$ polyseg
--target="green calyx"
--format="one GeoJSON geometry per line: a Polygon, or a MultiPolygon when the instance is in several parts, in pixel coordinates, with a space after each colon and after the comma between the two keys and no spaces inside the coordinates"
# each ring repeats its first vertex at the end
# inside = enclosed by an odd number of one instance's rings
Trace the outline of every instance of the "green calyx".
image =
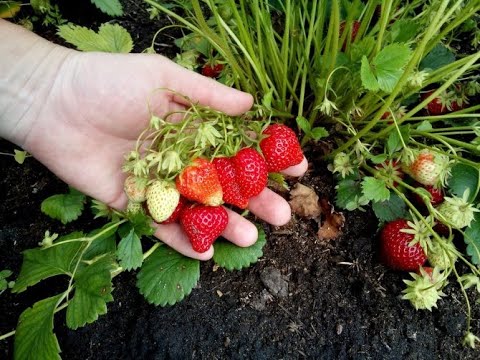
{"type": "Polygon", "coordinates": [[[437,307],[437,303],[440,298],[445,295],[441,290],[446,286],[447,282],[445,275],[436,267],[430,275],[422,266],[420,269],[420,274],[414,273],[410,273],[414,280],[403,280],[407,287],[403,292],[403,296],[402,299],[409,300],[416,310],[426,309],[431,311],[433,307],[437,307]]]}
{"type": "MultiPolygon", "coordinates": [[[[240,116],[230,116],[210,108],[190,103],[190,108],[183,111],[177,111],[169,113],[162,118],[152,115],[149,126],[138,138],[135,150],[126,155],[123,170],[136,176],[151,179],[159,178],[169,180],[174,179],[181,171],[187,165],[194,159],[200,157],[211,159],[220,156],[234,156],[241,148],[250,146],[257,147],[262,137],[261,133],[269,120],[252,120],[248,115],[240,116]]],[[[189,102],[188,98],[184,99],[189,102]]]]}

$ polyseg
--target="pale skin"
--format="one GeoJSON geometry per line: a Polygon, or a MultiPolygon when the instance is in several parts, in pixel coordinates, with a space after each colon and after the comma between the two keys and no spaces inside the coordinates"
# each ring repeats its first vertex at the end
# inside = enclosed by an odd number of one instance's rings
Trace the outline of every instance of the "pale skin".
{"type": "MultiPolygon", "coordinates": [[[[227,87],[213,80],[184,69],[161,55],[129,54],[82,53],[55,45],[17,26],[0,19],[0,69],[0,136],[16,144],[26,150],[68,184],[88,195],[120,210],[126,207],[127,199],[123,191],[123,182],[126,176],[121,170],[125,154],[134,147],[137,137],[147,125],[150,117],[146,104],[149,98],[152,111],[159,116],[185,107],[184,100],[164,91],[151,93],[154,89],[168,88],[186,96],[194,102],[234,115],[242,114],[251,108],[253,99],[251,95],[227,87]]],[[[286,224],[291,219],[291,210],[287,201],[269,189],[265,189],[261,194],[250,200],[249,210],[264,221],[277,226],[286,224]]],[[[186,256],[202,260],[210,259],[213,255],[213,247],[203,253],[197,253],[193,249],[179,224],[155,225],[157,238],[186,256]]],[[[222,235],[228,240],[242,247],[252,245],[257,239],[257,229],[252,223],[234,211],[228,210],[229,223],[222,235]]],[[[285,170],[284,174],[300,176],[308,169],[305,157],[301,163],[285,170]]]]}

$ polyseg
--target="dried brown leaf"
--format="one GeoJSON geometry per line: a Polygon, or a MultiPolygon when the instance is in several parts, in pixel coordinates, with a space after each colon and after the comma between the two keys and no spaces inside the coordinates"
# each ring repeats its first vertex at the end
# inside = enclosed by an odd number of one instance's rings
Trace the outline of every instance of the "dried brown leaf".
{"type": "Polygon", "coordinates": [[[313,189],[297,182],[294,187],[290,192],[291,199],[289,202],[291,206],[293,213],[303,217],[310,218],[316,218],[320,216],[323,211],[319,205],[319,198],[313,189]]]}
{"type": "Polygon", "coordinates": [[[319,239],[324,241],[336,239],[337,237],[341,235],[345,220],[343,213],[335,211],[334,207],[325,199],[321,199],[320,202],[321,208],[325,218],[324,218],[322,223],[318,231],[317,235],[319,239]]]}

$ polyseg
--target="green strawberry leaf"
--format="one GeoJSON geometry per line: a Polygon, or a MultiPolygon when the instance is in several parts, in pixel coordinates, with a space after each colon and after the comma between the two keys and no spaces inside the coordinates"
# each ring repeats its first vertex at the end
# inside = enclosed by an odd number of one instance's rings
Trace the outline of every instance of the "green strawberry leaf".
{"type": "Polygon", "coordinates": [[[199,280],[200,274],[200,261],[185,257],[167,246],[163,245],[152,253],[144,262],[137,276],[137,286],[141,294],[146,298],[148,302],[157,305],[164,306],[168,304],[173,305],[181,300],[190,293],[199,280]]]}
{"type": "MultiPolygon", "coordinates": [[[[73,270],[74,262],[81,250],[86,244],[80,241],[74,241],[55,246],[44,248],[31,249],[24,251],[24,258],[20,273],[11,292],[18,293],[23,291],[28,287],[33,285],[47,278],[58,275],[65,275],[70,276],[73,270]]],[[[68,235],[58,238],[56,242],[67,240],[79,239],[84,237],[83,233],[79,232],[75,232],[68,235]]]]}
{"type": "Polygon", "coordinates": [[[114,266],[114,257],[111,255],[106,255],[90,265],[79,270],[74,276],[75,286],[75,293],[68,305],[66,315],[66,322],[68,327],[72,329],[76,329],[97,320],[99,315],[104,315],[107,311],[106,303],[114,300],[111,294],[113,288],[112,283],[111,270],[114,266]]]}
{"type": "Polygon", "coordinates": [[[94,241],[92,241],[89,247],[85,251],[82,258],[85,260],[91,260],[98,256],[111,253],[111,254],[115,254],[117,248],[116,241],[116,234],[117,227],[112,227],[113,223],[108,223],[101,228],[91,231],[88,235],[88,237],[96,237],[94,241]],[[111,229],[108,231],[104,231],[109,228],[111,229]]]}
{"type": "Polygon", "coordinates": [[[111,16],[119,16],[123,15],[123,10],[122,5],[119,0],[91,0],[92,3],[103,12],[111,16]]]}
{"type": "Polygon", "coordinates": [[[408,214],[407,208],[406,204],[403,199],[396,194],[392,193],[389,199],[384,201],[376,202],[372,202],[372,208],[377,218],[382,222],[386,222],[395,220],[401,218],[405,218],[408,214]]]}
{"type": "Polygon", "coordinates": [[[442,44],[437,44],[432,50],[420,63],[419,70],[435,70],[447,65],[455,61],[455,54],[442,44]]]}
{"type": "Polygon", "coordinates": [[[86,196],[71,187],[69,194],[59,194],[51,196],[44,200],[41,204],[41,211],[52,218],[60,221],[64,224],[77,219],[81,214],[84,208],[84,204],[86,200],[86,196]]]}
{"type": "Polygon", "coordinates": [[[412,19],[401,19],[396,21],[392,26],[389,34],[391,43],[397,42],[398,43],[404,43],[409,41],[415,37],[420,26],[419,23],[412,19]]]}
{"type": "Polygon", "coordinates": [[[126,29],[117,24],[113,24],[105,23],[100,26],[98,33],[90,29],[72,24],[68,24],[59,26],[57,34],[66,41],[77,47],[78,50],[87,52],[94,51],[117,53],[129,53],[133,48],[133,41],[130,35],[126,29]]]}
{"type": "Polygon", "coordinates": [[[19,164],[23,164],[27,156],[27,152],[25,151],[15,149],[14,152],[14,157],[15,161],[19,164]]]}
{"type": "Polygon", "coordinates": [[[60,349],[57,338],[53,332],[53,319],[55,311],[62,297],[62,294],[36,302],[32,307],[27,309],[20,315],[15,335],[14,348],[14,359],[34,359],[43,360],[60,359],[60,349]]]}
{"type": "Polygon", "coordinates": [[[329,135],[328,131],[323,127],[314,127],[311,131],[309,135],[311,136],[313,140],[318,140],[322,138],[328,137],[329,135]]]}
{"type": "Polygon", "coordinates": [[[131,224],[127,223],[119,229],[119,233],[122,238],[118,245],[117,253],[117,257],[121,266],[127,270],[137,269],[142,265],[143,261],[143,255],[142,246],[140,238],[135,231],[131,224]]]}
{"type": "Polygon", "coordinates": [[[480,175],[479,170],[471,166],[462,163],[458,163],[452,167],[451,171],[451,175],[448,180],[448,184],[449,192],[461,198],[466,190],[469,190],[469,201],[473,201],[477,196],[479,191],[480,185],[480,175]]]}
{"type": "Polygon", "coordinates": [[[432,125],[430,121],[424,120],[416,127],[416,130],[421,131],[425,131],[427,132],[433,129],[432,125]]]}
{"type": "Polygon", "coordinates": [[[155,234],[155,229],[152,225],[152,219],[148,216],[141,212],[137,212],[134,214],[129,214],[128,219],[135,231],[135,232],[139,237],[144,236],[149,236],[155,234]]]}
{"type": "Polygon", "coordinates": [[[305,117],[301,116],[297,116],[296,121],[297,125],[305,134],[309,134],[311,131],[311,126],[309,122],[305,117]]]}
{"type": "Polygon", "coordinates": [[[255,244],[245,248],[239,247],[226,240],[217,240],[214,245],[214,254],[213,259],[216,264],[230,271],[235,269],[238,270],[245,268],[258,261],[258,260],[263,254],[262,250],[266,242],[266,238],[264,230],[259,226],[257,226],[258,232],[258,238],[255,244]]]}
{"type": "Polygon", "coordinates": [[[410,127],[407,125],[399,127],[400,133],[396,130],[391,131],[388,137],[387,142],[387,149],[390,155],[392,155],[403,148],[403,144],[408,144],[410,136],[410,127]]]}
{"type": "Polygon", "coordinates": [[[360,181],[350,178],[346,178],[340,181],[336,187],[336,195],[335,202],[338,207],[349,210],[354,210],[360,208],[365,205],[369,202],[363,195],[362,189],[360,181]]]}
{"type": "Polygon", "coordinates": [[[11,18],[15,16],[20,10],[22,5],[21,2],[15,1],[2,1],[0,4],[0,18],[11,18]]]}
{"type": "Polygon", "coordinates": [[[387,93],[391,93],[403,73],[403,68],[408,61],[411,55],[411,51],[407,45],[395,43],[396,44],[387,45],[376,55],[371,64],[369,62],[366,56],[362,56],[361,73],[362,82],[365,88],[372,91],[376,91],[381,90],[387,93]]]}
{"type": "Polygon", "coordinates": [[[467,254],[471,256],[472,262],[476,265],[480,265],[480,213],[476,212],[474,220],[471,224],[465,231],[464,236],[464,241],[467,246],[467,254]]]}
{"type": "Polygon", "coordinates": [[[387,189],[385,181],[371,177],[365,177],[361,184],[363,194],[366,199],[371,200],[375,202],[379,202],[389,200],[390,196],[390,191],[387,189]]]}

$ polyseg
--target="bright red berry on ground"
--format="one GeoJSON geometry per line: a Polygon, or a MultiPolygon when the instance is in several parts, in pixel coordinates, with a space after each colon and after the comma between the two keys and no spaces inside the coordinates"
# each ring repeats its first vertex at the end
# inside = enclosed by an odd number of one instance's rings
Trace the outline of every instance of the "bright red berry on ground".
{"type": "Polygon", "coordinates": [[[381,257],[383,262],[392,269],[406,271],[415,271],[426,262],[427,258],[422,247],[417,243],[411,246],[409,244],[413,239],[415,235],[402,232],[403,229],[411,229],[406,220],[404,219],[398,219],[393,221],[386,223],[381,232],[381,257]]]}
{"type": "Polygon", "coordinates": [[[191,243],[193,250],[202,253],[207,251],[224,230],[228,223],[228,212],[221,206],[216,206],[195,205],[185,208],[181,213],[180,220],[181,224],[191,243]]]}
{"type": "Polygon", "coordinates": [[[268,172],[277,172],[285,169],[291,166],[299,164],[303,159],[303,153],[299,142],[294,131],[290,128],[282,124],[274,124],[267,127],[262,134],[268,136],[260,141],[260,147],[265,158],[268,172]]]}

